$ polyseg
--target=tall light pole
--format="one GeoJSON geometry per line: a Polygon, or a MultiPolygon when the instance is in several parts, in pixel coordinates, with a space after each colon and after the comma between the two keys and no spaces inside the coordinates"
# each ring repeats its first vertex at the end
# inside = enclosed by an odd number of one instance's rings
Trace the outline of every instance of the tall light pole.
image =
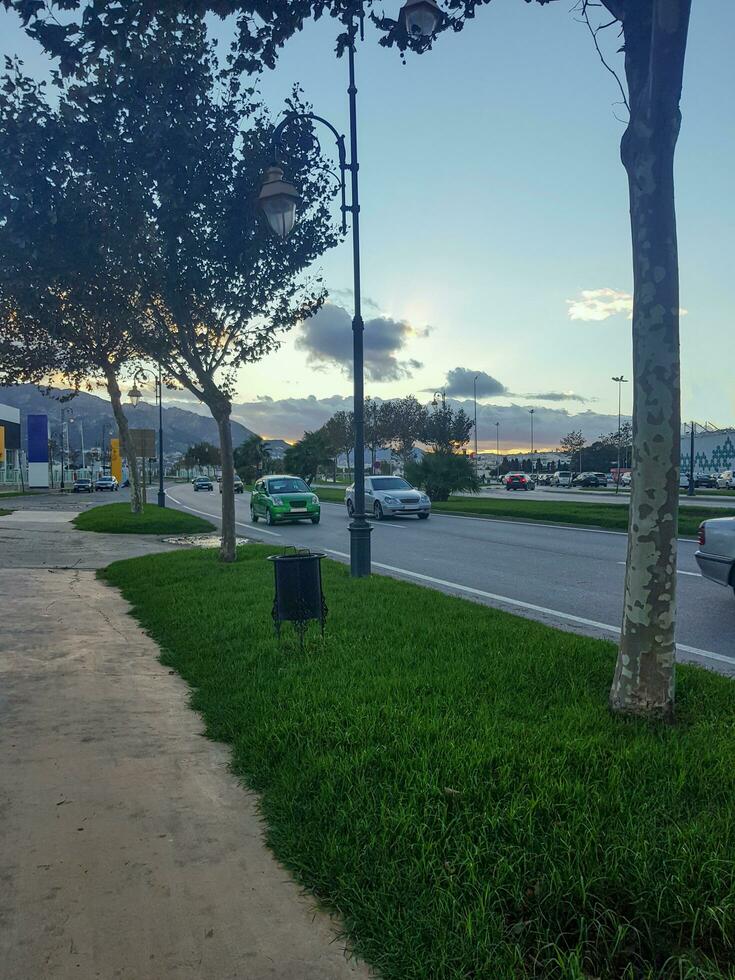
{"type": "Polygon", "coordinates": [[[690,434],[690,456],[689,479],[687,494],[689,496],[695,496],[694,469],[695,443],[696,423],[692,420],[690,434]]]}
{"type": "MultiPolygon", "coordinates": [[[[157,375],[140,368],[134,372],[133,385],[128,394],[129,399],[135,408],[140,402],[142,395],[136,384],[137,380],[146,381],[149,377],[153,378],[154,383],[155,401],[158,406],[159,423],[158,432],[159,482],[157,501],[159,507],[166,508],[166,497],[164,489],[164,469],[163,436],[162,393],[162,369],[159,363],[157,375]]],[[[145,472],[142,477],[145,483],[145,472]]]]}
{"type": "Polygon", "coordinates": [[[499,445],[499,430],[500,422],[496,420],[495,424],[496,430],[496,478],[499,483],[500,476],[500,468],[499,445]]]}
{"type": "Polygon", "coordinates": [[[438,408],[438,403],[437,396],[441,397],[442,407],[444,409],[446,409],[446,390],[438,390],[433,393],[432,403],[431,403],[434,408],[438,408]]]}
{"type": "Polygon", "coordinates": [[[477,382],[479,375],[475,375],[473,381],[474,414],[474,438],[475,460],[475,475],[477,479],[478,467],[478,445],[477,422],[477,382]]]}
{"type": "Polygon", "coordinates": [[[534,470],[534,419],[535,409],[531,408],[529,411],[530,419],[531,448],[531,463],[532,473],[534,470]]]}
{"type": "Polygon", "coordinates": [[[68,422],[73,421],[72,410],[71,408],[62,407],[61,412],[61,471],[60,490],[65,490],[65,480],[64,476],[66,457],[64,436],[65,438],[65,425],[68,444],[68,422]],[[65,422],[65,416],[68,412],[69,419],[65,422]]]}
{"type": "Polygon", "coordinates": [[[621,444],[622,440],[621,427],[621,409],[622,387],[622,383],[629,383],[622,374],[619,376],[613,376],[612,380],[618,384],[618,436],[617,441],[618,445],[617,462],[616,489],[616,495],[619,491],[621,474],[621,444]]]}

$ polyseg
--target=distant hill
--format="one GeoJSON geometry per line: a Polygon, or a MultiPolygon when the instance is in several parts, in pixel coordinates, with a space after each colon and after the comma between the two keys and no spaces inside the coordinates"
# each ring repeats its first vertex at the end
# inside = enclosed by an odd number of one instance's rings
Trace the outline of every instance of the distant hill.
{"type": "MultiPolygon", "coordinates": [[[[103,425],[108,425],[106,438],[117,431],[109,400],[83,391],[68,402],[59,402],[58,397],[64,393],[64,389],[52,389],[51,395],[46,396],[30,383],[11,387],[0,387],[0,402],[19,409],[21,414],[22,443],[25,447],[26,418],[28,414],[48,414],[52,435],[57,441],[62,407],[71,407],[75,421],[68,427],[71,450],[81,449],[81,422],[83,426],[85,449],[101,446],[103,425]]],[[[191,444],[204,441],[219,445],[217,425],[211,417],[176,407],[166,408],[164,392],[163,428],[165,453],[184,452],[191,444]]],[[[131,428],[158,428],[158,407],[142,401],[136,409],[126,404],[125,409],[131,428]]],[[[242,424],[232,421],[233,444],[237,447],[254,433],[242,424]]]]}

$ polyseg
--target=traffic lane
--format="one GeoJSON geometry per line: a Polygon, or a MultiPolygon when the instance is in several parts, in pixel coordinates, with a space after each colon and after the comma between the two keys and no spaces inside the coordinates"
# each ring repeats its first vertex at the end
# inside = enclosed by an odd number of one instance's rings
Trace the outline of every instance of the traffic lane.
{"type": "MultiPolygon", "coordinates": [[[[428,584],[451,591],[451,586],[488,593],[474,597],[493,604],[509,606],[524,614],[563,626],[581,620],[577,625],[586,632],[602,635],[594,623],[616,628],[621,621],[626,547],[626,536],[620,533],[436,515],[425,523],[413,518],[399,518],[373,524],[372,558],[380,570],[417,576],[428,584]]],[[[694,648],[708,650],[729,657],[734,653],[726,638],[735,633],[735,603],[730,592],[700,578],[693,557],[696,543],[680,540],[681,573],[678,577],[679,593],[678,642],[694,648]]],[[[280,546],[316,547],[343,558],[349,556],[348,518],[342,505],[323,504],[321,525],[283,524],[271,529],[249,523],[249,499],[244,495],[235,499],[239,532],[280,546]]],[[[216,496],[175,488],[184,505],[217,519],[220,505],[216,496]]]]}
{"type": "MultiPolygon", "coordinates": [[[[602,490],[589,490],[536,486],[533,491],[508,491],[501,487],[482,488],[480,498],[492,498],[501,497],[505,499],[520,497],[532,500],[545,496],[570,502],[595,503],[611,503],[625,505],[629,503],[630,496],[628,492],[615,493],[614,489],[602,490]]],[[[692,498],[680,495],[680,505],[689,506],[728,509],[735,513],[735,497],[699,496],[692,498]]],[[[467,492],[458,495],[465,497],[477,496],[467,492]]]]}

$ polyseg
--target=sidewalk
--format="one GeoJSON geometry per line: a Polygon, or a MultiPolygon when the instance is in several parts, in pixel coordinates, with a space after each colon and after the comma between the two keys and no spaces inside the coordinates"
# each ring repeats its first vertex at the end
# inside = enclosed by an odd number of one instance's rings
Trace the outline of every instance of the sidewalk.
{"type": "Polygon", "coordinates": [[[127,614],[125,601],[112,589],[94,579],[94,568],[119,558],[168,548],[160,542],[127,536],[85,534],[69,527],[70,513],[43,517],[28,511],[0,519],[0,594],[4,598],[0,643],[0,980],[123,978],[134,980],[276,980],[334,980],[369,976],[365,968],[346,959],[333,925],[302,895],[264,845],[254,795],[244,790],[228,772],[228,750],[203,738],[201,719],[187,707],[188,686],[157,662],[157,647],[127,614]]]}

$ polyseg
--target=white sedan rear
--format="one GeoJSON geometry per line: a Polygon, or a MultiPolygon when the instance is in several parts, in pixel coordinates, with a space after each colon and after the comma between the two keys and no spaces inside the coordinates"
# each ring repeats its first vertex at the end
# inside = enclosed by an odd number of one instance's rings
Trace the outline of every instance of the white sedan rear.
{"type": "Polygon", "coordinates": [[[735,516],[705,520],[699,527],[699,548],[695,554],[695,558],[704,577],[723,586],[735,588],[735,516]]]}

